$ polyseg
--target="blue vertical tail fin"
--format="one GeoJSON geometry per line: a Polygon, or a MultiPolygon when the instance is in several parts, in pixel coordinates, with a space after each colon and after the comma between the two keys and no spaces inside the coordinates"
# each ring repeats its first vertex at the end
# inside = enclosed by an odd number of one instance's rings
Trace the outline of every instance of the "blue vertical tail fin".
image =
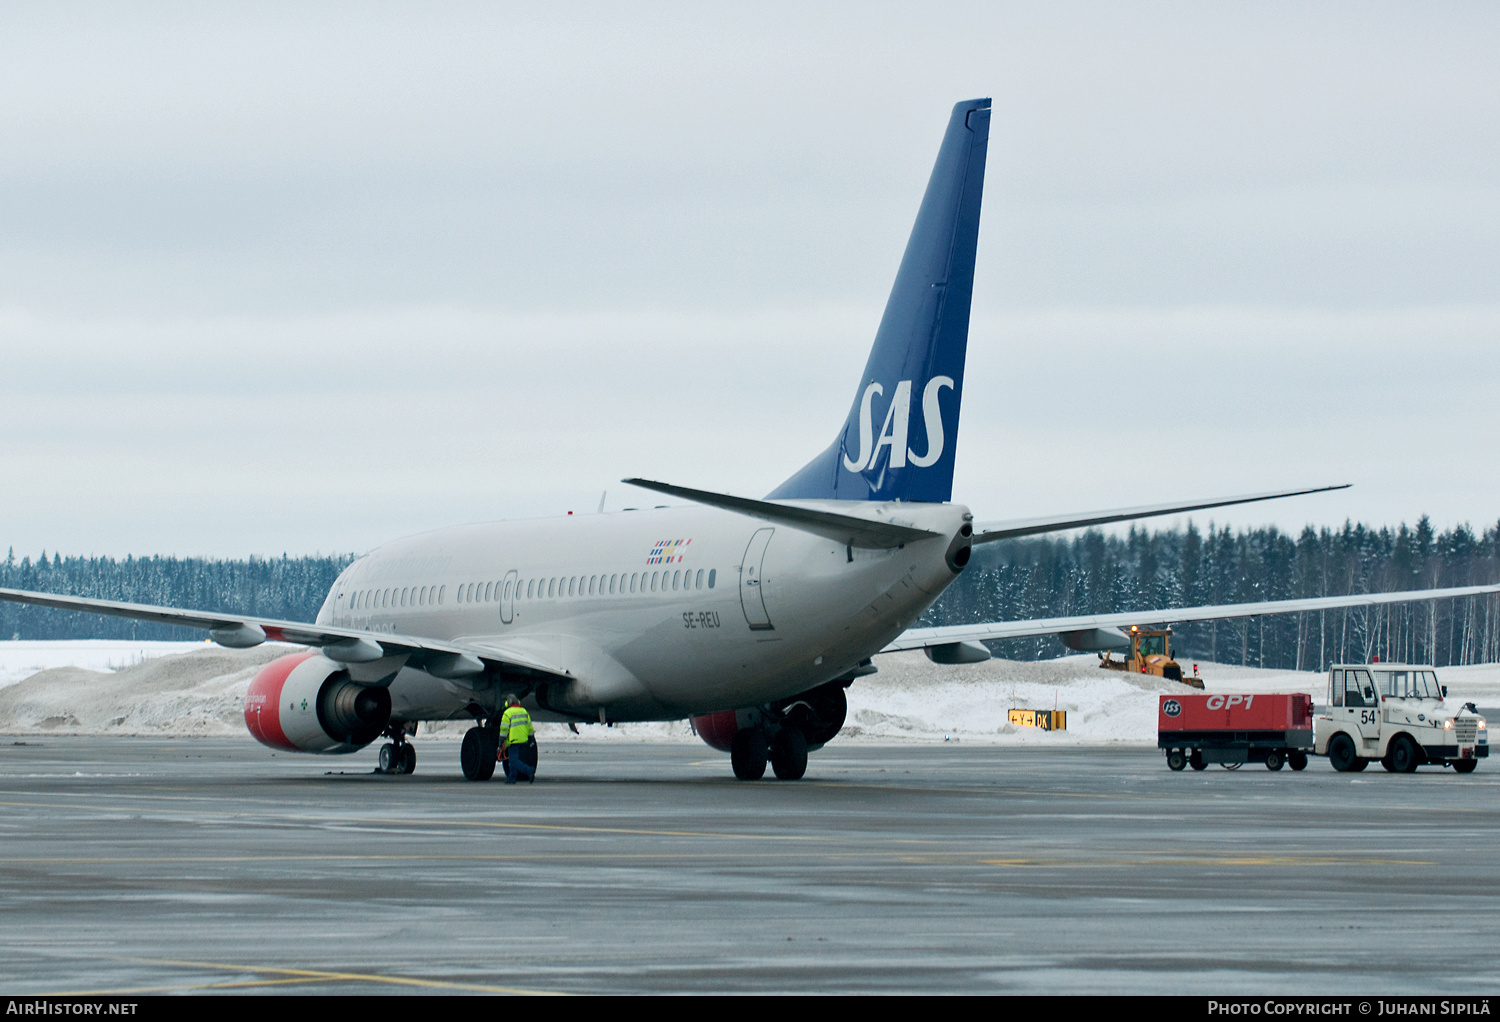
{"type": "Polygon", "coordinates": [[[948,502],[951,496],[990,116],[990,99],[976,99],[955,106],[847,421],[833,444],[768,495],[772,499],[898,500],[948,502]]]}

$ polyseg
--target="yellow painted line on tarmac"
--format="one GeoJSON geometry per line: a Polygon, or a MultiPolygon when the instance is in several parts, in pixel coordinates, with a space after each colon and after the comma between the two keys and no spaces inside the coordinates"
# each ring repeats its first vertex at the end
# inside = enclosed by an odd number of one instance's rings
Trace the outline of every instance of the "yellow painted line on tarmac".
{"type": "Polygon", "coordinates": [[[1067,867],[1071,868],[1094,867],[1182,865],[1237,866],[1324,866],[1344,864],[1434,866],[1440,864],[1434,861],[1387,859],[1364,859],[1352,860],[1344,856],[1320,855],[1144,855],[1132,858],[1110,858],[1088,859],[1028,857],[1017,858],[981,859],[978,864],[987,865],[1023,867],[1067,867]]]}
{"type": "Polygon", "coordinates": [[[368,983],[475,992],[539,996],[564,996],[562,992],[536,989],[351,972],[284,968],[236,964],[143,958],[113,958],[112,961],[184,968],[209,969],[289,977],[282,980],[248,981],[190,986],[169,986],[112,990],[78,991],[38,994],[30,996],[63,997],[100,996],[115,994],[167,992],[174,990],[208,989],[293,983],[341,982],[368,983]]]}
{"type": "Polygon", "coordinates": [[[312,824],[322,825],[331,823],[395,825],[411,829],[439,827],[528,830],[600,834],[787,841],[792,842],[829,842],[839,838],[802,835],[686,831],[576,825],[466,820],[348,816],[328,816],[314,817],[298,813],[252,812],[229,810],[192,810],[151,807],[141,808],[122,805],[98,806],[75,803],[61,804],[34,802],[0,801],[0,806],[84,810],[118,814],[123,813],[183,816],[214,816],[254,819],[300,819],[312,824]]]}
{"type": "Polygon", "coordinates": [[[266,980],[257,981],[253,980],[195,984],[180,984],[112,989],[44,993],[25,996],[50,997],[73,997],[138,995],[249,988],[268,986],[286,986],[303,985],[327,981],[315,978],[294,978],[290,979],[266,980]]]}
{"type": "MultiPolygon", "coordinates": [[[[30,857],[0,858],[0,865],[54,864],[67,865],[150,864],[190,864],[274,862],[376,862],[381,861],[536,862],[535,854],[510,854],[441,855],[435,854],[342,854],[202,856],[80,857],[30,857]]],[[[787,857],[780,852],[744,853],[739,852],[665,853],[566,852],[548,855],[549,861],[630,860],[634,861],[659,859],[680,860],[757,859],[782,860],[787,857]]],[[[865,852],[820,852],[825,856],[852,857],[871,857],[889,853],[865,852]]]]}
{"type": "Polygon", "coordinates": [[[1106,800],[1143,800],[1151,797],[1145,794],[1118,794],[1006,789],[979,787],[940,787],[814,780],[806,782],[806,787],[817,787],[886,790],[893,790],[918,795],[937,793],[997,796],[1021,796],[1043,800],[1053,798],[1064,798],[1106,800]]]}

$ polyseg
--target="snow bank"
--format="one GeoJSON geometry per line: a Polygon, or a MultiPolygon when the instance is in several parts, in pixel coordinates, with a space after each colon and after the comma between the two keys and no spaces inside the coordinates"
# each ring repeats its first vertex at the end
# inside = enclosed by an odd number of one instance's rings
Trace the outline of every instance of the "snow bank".
{"type": "MultiPolygon", "coordinates": [[[[977,665],[936,666],[918,652],[878,657],[879,672],[849,687],[849,717],[839,742],[947,741],[1028,746],[1154,745],[1158,694],[1190,691],[1160,678],[1100,670],[1095,657],[1088,654],[1041,662],[988,661],[977,665]],[[1013,707],[1068,711],[1067,731],[1048,732],[1009,726],[1006,711],[1013,707]]],[[[250,650],[228,650],[200,643],[0,642],[0,703],[0,734],[62,733],[173,736],[246,736],[240,706],[255,670],[293,647],[269,643],[250,650]]],[[[1326,688],[1326,675],[1200,663],[1207,690],[1231,693],[1306,691],[1321,701],[1326,688]]],[[[696,741],[687,722],[581,726],[576,737],[563,725],[539,725],[539,734],[545,741],[696,741]]],[[[1500,706],[1500,664],[1440,669],[1439,679],[1450,688],[1449,706],[1472,700],[1481,706],[1500,706]]],[[[469,723],[452,722],[422,726],[421,737],[459,739],[469,723]]]]}
{"type": "Polygon", "coordinates": [[[115,671],[161,656],[204,648],[205,642],[128,641],[114,640],[43,641],[16,640],[0,642],[0,689],[30,677],[41,671],[58,667],[78,667],[93,671],[115,671]]]}
{"type": "MultiPolygon", "coordinates": [[[[116,643],[114,652],[79,643],[57,643],[61,646],[87,646],[81,659],[90,664],[122,664],[116,671],[77,666],[54,666],[0,689],[0,732],[15,734],[57,733],[180,736],[246,736],[242,707],[249,682],[258,668],[293,648],[271,642],[251,650],[229,650],[201,643],[155,643],[148,646],[176,646],[177,653],[145,648],[146,658],[137,657],[143,644],[116,643]]],[[[0,670],[10,669],[5,650],[0,648],[0,670]]],[[[36,652],[11,653],[19,659],[33,659],[36,652]]],[[[0,647],[46,644],[0,643],[0,647]]],[[[43,655],[54,662],[64,654],[43,655]]]]}

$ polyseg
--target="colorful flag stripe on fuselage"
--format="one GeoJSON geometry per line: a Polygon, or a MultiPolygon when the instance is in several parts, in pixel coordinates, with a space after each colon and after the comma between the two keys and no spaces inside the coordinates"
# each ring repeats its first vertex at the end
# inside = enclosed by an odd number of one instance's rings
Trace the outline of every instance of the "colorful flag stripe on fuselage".
{"type": "Polygon", "coordinates": [[[691,543],[691,539],[658,540],[648,556],[647,563],[652,565],[659,564],[667,564],[681,562],[685,554],[685,548],[691,543]]]}

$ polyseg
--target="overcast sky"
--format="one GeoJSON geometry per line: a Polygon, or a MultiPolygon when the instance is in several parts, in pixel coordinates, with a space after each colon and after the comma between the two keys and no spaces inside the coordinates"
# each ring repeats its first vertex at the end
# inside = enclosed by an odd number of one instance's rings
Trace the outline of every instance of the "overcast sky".
{"type": "Polygon", "coordinates": [[[20,553],[261,554],[361,551],[395,536],[464,521],[594,510],[659,502],[617,482],[633,474],[758,497],[827,445],[848,407],[953,102],[995,97],[955,492],[983,520],[1341,482],[1355,489],[1217,514],[1237,525],[1494,521],[1500,517],[1494,422],[1500,379],[1500,11],[1495,4],[817,4],[7,4],[0,8],[0,541],[20,553]]]}

